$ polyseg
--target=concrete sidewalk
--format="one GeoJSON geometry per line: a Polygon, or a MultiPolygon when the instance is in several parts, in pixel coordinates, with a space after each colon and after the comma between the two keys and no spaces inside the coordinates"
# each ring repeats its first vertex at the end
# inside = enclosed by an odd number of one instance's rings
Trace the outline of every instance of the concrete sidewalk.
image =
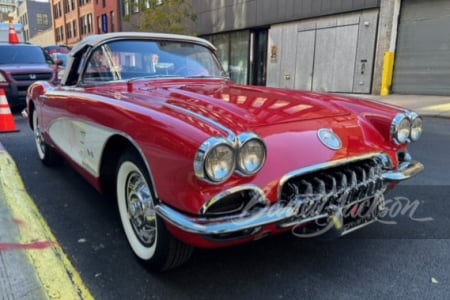
{"type": "Polygon", "coordinates": [[[440,96],[418,95],[402,95],[394,94],[389,96],[367,95],[351,95],[349,96],[365,99],[370,99],[380,101],[386,103],[403,107],[407,108],[423,116],[434,117],[441,117],[450,118],[450,96],[440,96]]]}
{"type": "Polygon", "coordinates": [[[94,299],[84,284],[81,278],[68,259],[32,200],[26,191],[14,161],[0,143],[0,299],[10,300],[19,299],[94,299]]]}
{"type": "MultiPolygon", "coordinates": [[[[15,164],[0,142],[0,300],[25,299],[93,299],[78,273],[73,267],[61,248],[32,200],[27,193],[15,164]]],[[[450,97],[410,95],[392,95],[384,97],[373,95],[353,95],[351,97],[376,100],[410,109],[424,116],[441,117],[450,117],[450,97]]]]}

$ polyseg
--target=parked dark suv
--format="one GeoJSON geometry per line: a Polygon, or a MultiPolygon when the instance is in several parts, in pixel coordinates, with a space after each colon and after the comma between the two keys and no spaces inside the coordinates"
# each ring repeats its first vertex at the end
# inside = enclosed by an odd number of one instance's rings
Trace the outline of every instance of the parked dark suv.
{"type": "Polygon", "coordinates": [[[4,88],[9,104],[12,109],[19,109],[25,107],[26,103],[26,95],[28,87],[37,80],[44,80],[51,81],[55,80],[55,64],[51,57],[39,46],[28,44],[13,44],[0,42],[0,88],[4,88]]]}

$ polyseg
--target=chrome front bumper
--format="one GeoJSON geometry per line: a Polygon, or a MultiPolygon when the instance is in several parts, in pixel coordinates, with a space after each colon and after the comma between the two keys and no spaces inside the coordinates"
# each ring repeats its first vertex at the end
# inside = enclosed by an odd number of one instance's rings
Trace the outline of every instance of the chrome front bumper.
{"type": "MultiPolygon", "coordinates": [[[[247,212],[229,216],[215,218],[201,217],[193,217],[182,213],[164,204],[159,204],[155,206],[156,212],[166,221],[184,231],[198,235],[207,236],[217,236],[237,233],[241,233],[239,237],[257,234],[265,225],[276,224],[281,229],[299,226],[322,219],[331,219],[335,225],[333,229],[334,235],[339,236],[363,227],[373,222],[373,220],[364,223],[347,230],[343,225],[343,220],[342,209],[335,207],[328,209],[326,213],[318,214],[304,218],[299,218],[297,210],[292,208],[297,207],[295,203],[287,207],[275,202],[273,205],[264,207],[252,213],[247,212]]],[[[395,170],[384,172],[381,176],[386,185],[391,182],[406,180],[419,173],[425,168],[420,162],[410,160],[402,162],[399,168],[395,170]]],[[[381,209],[383,209],[384,201],[379,203],[381,209]]]]}

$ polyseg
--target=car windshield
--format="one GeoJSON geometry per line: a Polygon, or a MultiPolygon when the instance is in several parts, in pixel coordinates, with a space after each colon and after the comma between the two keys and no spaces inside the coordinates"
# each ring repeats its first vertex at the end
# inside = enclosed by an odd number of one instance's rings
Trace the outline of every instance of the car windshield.
{"type": "Polygon", "coordinates": [[[0,64],[47,64],[46,56],[44,55],[44,51],[39,47],[35,46],[21,45],[0,45],[0,64]]]}
{"type": "Polygon", "coordinates": [[[84,76],[84,81],[96,81],[125,80],[145,78],[165,78],[172,77],[195,78],[220,78],[226,75],[217,59],[210,49],[201,45],[187,42],[174,41],[131,40],[125,41],[113,41],[98,47],[88,59],[87,67],[84,76]]]}

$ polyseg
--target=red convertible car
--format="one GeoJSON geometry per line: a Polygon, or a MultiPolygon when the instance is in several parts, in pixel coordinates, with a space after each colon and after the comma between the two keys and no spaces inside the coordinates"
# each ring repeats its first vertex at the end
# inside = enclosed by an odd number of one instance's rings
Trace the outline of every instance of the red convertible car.
{"type": "Polygon", "coordinates": [[[164,270],[177,266],[189,258],[194,247],[210,248],[230,246],[289,231],[303,237],[344,235],[374,222],[385,207],[383,194],[398,182],[409,178],[423,170],[423,164],[412,159],[407,149],[409,143],[418,140],[422,132],[422,118],[415,113],[393,106],[334,95],[235,84],[229,80],[215,54],[215,47],[203,39],[178,35],[142,33],[113,33],[88,37],[71,50],[63,80],[57,85],[44,81],[35,82],[27,91],[27,110],[36,143],[38,156],[45,165],[51,166],[65,160],[102,193],[110,193],[117,202],[118,210],[126,237],[134,254],[153,270],[164,270]]]}

